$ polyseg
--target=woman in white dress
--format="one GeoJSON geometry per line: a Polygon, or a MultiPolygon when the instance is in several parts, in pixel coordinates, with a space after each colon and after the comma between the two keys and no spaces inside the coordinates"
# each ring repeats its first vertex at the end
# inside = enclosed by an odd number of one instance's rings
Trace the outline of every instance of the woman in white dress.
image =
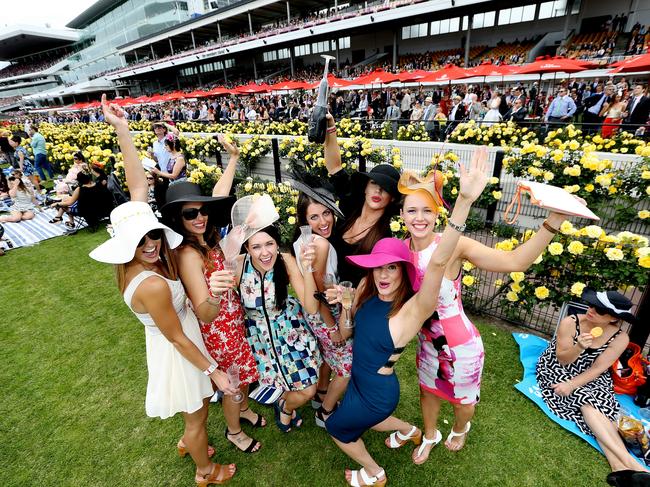
{"type": "Polygon", "coordinates": [[[102,104],[105,120],[115,128],[124,159],[127,182],[132,200],[119,206],[111,214],[113,237],[89,254],[95,260],[115,264],[118,284],[126,303],[145,327],[148,375],[148,382],[145,406],[147,415],[164,419],[182,412],[185,424],[184,434],[178,445],[178,452],[182,456],[189,452],[196,465],[195,483],[200,487],[227,482],[235,473],[235,464],[222,465],[211,463],[207,435],[206,427],[209,399],[213,394],[211,378],[220,389],[229,394],[236,393],[225,373],[216,368],[205,347],[196,317],[188,306],[186,294],[178,277],[178,271],[172,250],[182,242],[182,236],[159,222],[148,204],[148,187],[144,171],[129,132],[128,123],[123,111],[118,105],[109,105],[104,94],[102,104]]]}
{"type": "Polygon", "coordinates": [[[501,99],[499,95],[495,95],[488,103],[488,111],[485,115],[481,123],[481,126],[489,126],[496,123],[500,123],[502,120],[502,116],[499,110],[499,107],[501,103],[501,99]]]}

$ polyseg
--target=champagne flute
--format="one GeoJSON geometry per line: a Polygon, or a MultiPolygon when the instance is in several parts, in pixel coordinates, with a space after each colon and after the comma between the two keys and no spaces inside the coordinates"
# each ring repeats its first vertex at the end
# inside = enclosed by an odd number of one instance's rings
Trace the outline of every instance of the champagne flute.
{"type": "MultiPolygon", "coordinates": [[[[231,260],[224,260],[224,270],[225,270],[231,273],[233,277],[233,282],[234,280],[236,275],[237,269],[237,260],[233,259],[231,260]]],[[[228,289],[228,298],[231,299],[233,298],[232,289],[228,289]]]]}
{"type": "Polygon", "coordinates": [[[335,274],[330,273],[326,273],[323,278],[323,281],[324,291],[327,292],[327,290],[334,288],[337,283],[337,280],[335,274]]]}
{"type": "Polygon", "coordinates": [[[241,383],[240,380],[240,367],[236,364],[231,364],[227,371],[227,376],[229,380],[231,387],[235,388],[239,391],[232,396],[233,402],[237,403],[241,403],[243,400],[243,395],[239,389],[241,383]]]}
{"type": "MultiPolygon", "coordinates": [[[[313,239],[312,228],[308,225],[300,226],[301,238],[302,241],[305,246],[311,243],[313,239]]],[[[314,272],[315,269],[310,264],[306,271],[307,272],[314,272]]]]}
{"type": "Polygon", "coordinates": [[[353,282],[348,281],[344,281],[340,283],[342,293],[341,302],[342,306],[346,313],[345,328],[352,328],[353,325],[350,319],[350,315],[354,294],[353,282]]]}

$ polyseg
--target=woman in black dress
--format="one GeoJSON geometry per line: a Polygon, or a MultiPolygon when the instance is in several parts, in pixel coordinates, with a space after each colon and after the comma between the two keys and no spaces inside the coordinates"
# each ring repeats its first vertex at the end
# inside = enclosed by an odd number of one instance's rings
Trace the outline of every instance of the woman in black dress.
{"type": "Polygon", "coordinates": [[[616,423],[619,408],[619,404],[614,395],[612,379],[608,370],[626,348],[629,341],[628,335],[620,329],[622,321],[635,322],[635,317],[630,311],[632,304],[630,300],[616,291],[598,292],[586,288],[581,296],[590,306],[585,314],[568,316],[561,321],[556,334],[549,346],[541,355],[537,365],[536,374],[542,396],[548,407],[559,417],[574,422],[583,433],[595,436],[613,470],[607,480],[610,485],[650,485],[650,475],[627,450],[618,433],[616,423]],[[633,484],[632,478],[639,482],[633,484]]]}

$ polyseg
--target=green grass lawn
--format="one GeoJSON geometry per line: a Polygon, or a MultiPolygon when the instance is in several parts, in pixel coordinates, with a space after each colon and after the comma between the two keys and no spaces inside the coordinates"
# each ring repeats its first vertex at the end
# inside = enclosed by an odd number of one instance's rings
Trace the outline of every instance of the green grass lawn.
{"type": "MultiPolygon", "coordinates": [[[[114,284],[112,267],[89,260],[88,251],[108,237],[104,231],[94,234],[83,231],[76,235],[53,239],[31,248],[13,250],[0,259],[0,317],[1,391],[0,414],[2,482],[3,486],[193,486],[193,463],[177,456],[174,446],[182,431],[182,419],[177,417],[162,421],[145,416],[146,369],[143,327],[128,310],[114,284]]],[[[383,445],[384,435],[370,431],[364,437],[370,451],[385,468],[391,486],[603,486],[608,467],[605,458],[581,440],[558,427],[513,387],[522,374],[517,347],[509,332],[481,318],[478,322],[487,353],[481,402],[465,449],[455,455],[438,444],[425,465],[418,467],[410,462],[411,447],[392,452],[383,445]]],[[[337,449],[326,433],[315,426],[311,409],[304,407],[305,426],[284,436],[275,427],[271,408],[256,407],[271,424],[253,433],[264,444],[259,454],[247,455],[239,452],[223,437],[224,423],[219,405],[211,405],[208,431],[219,461],[236,462],[240,470],[230,486],[344,486],[343,469],[356,466],[337,449]]],[[[413,345],[396,365],[403,393],[396,415],[421,425],[413,345]]],[[[452,424],[451,408],[443,408],[440,427],[446,437],[452,424]]]]}

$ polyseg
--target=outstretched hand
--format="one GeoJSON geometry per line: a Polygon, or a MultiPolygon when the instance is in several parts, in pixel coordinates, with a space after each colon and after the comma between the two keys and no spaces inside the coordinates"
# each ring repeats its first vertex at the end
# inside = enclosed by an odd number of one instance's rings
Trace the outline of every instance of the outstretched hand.
{"type": "Polygon", "coordinates": [[[101,101],[102,110],[104,115],[104,119],[111,125],[116,129],[121,128],[128,128],[128,122],[125,111],[121,107],[116,104],[112,103],[109,104],[107,99],[106,94],[102,94],[101,101]]]}
{"type": "Polygon", "coordinates": [[[221,134],[217,134],[217,139],[231,157],[237,157],[240,155],[240,151],[238,147],[228,138],[221,134]]]}
{"type": "Polygon", "coordinates": [[[459,196],[463,197],[473,203],[480,196],[488,182],[487,165],[488,152],[486,146],[482,146],[474,151],[468,170],[461,163],[459,166],[459,183],[460,187],[459,196]]]}

